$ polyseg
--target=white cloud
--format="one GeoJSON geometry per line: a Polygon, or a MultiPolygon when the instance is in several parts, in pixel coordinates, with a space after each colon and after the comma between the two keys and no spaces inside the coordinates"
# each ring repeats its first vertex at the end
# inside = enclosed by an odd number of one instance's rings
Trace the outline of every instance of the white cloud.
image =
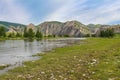
{"type": "Polygon", "coordinates": [[[103,24],[108,24],[113,22],[118,21],[120,20],[120,5],[119,7],[120,3],[119,0],[117,0],[113,2],[111,1],[108,2],[103,4],[104,5],[99,6],[94,9],[91,9],[84,12],[84,14],[80,14],[82,15],[78,18],[81,19],[79,20],[84,19],[83,22],[84,20],[84,23],[88,24],[88,23],[103,24]]]}
{"type": "MultiPolygon", "coordinates": [[[[53,12],[46,17],[45,18],[44,20],[49,20],[47,21],[55,20],[60,21],[75,20],[79,20],[79,21],[84,23],[87,24],[91,23],[100,24],[108,24],[113,22],[118,21],[120,20],[120,1],[118,0],[115,1],[111,0],[103,0],[103,4],[100,5],[93,8],[89,8],[92,4],[86,3],[88,0],[69,0],[69,1],[64,3],[64,5],[63,5],[53,12]],[[85,7],[89,7],[87,8],[89,9],[85,9],[85,7]]],[[[99,4],[99,0],[98,3],[96,4],[99,4]]]]}
{"type": "Polygon", "coordinates": [[[0,20],[5,21],[15,22],[20,23],[28,23],[29,18],[29,14],[27,12],[21,5],[16,2],[16,0],[0,0],[0,20]]]}
{"type": "MultiPolygon", "coordinates": [[[[87,1],[85,0],[81,0],[78,2],[77,3],[78,0],[70,0],[65,2],[63,2],[65,3],[61,5],[63,6],[61,6],[53,12],[46,17],[45,18],[44,20],[47,21],[45,20],[50,21],[54,20],[61,21],[65,21],[69,19],[67,18],[73,19],[71,18],[73,14],[76,14],[74,12],[79,8],[75,7],[79,4],[79,5],[84,3],[85,2],[87,1]]],[[[74,17],[73,16],[73,18],[74,18],[74,17]]]]}

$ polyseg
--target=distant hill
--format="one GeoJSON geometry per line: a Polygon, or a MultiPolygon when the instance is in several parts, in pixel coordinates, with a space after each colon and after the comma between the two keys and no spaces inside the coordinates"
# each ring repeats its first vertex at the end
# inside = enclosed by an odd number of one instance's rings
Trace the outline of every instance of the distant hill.
{"type": "Polygon", "coordinates": [[[87,26],[93,33],[99,28],[103,25],[99,24],[88,24],[87,26]]]}
{"type": "Polygon", "coordinates": [[[12,27],[16,27],[20,26],[24,27],[27,26],[22,24],[9,22],[4,21],[0,21],[0,26],[4,26],[4,27],[8,28],[12,26],[12,27]]]}

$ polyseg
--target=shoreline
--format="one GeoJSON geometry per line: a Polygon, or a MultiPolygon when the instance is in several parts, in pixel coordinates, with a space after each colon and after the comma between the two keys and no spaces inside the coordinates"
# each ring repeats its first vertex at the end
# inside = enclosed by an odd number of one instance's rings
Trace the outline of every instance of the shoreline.
{"type": "MultiPolygon", "coordinates": [[[[113,78],[120,80],[119,79],[119,74],[120,76],[119,70],[118,63],[117,65],[119,59],[118,58],[120,55],[118,52],[119,51],[120,51],[119,47],[120,47],[119,42],[120,44],[119,38],[97,38],[90,38],[86,40],[87,44],[74,45],[65,47],[57,48],[49,52],[45,52],[48,54],[42,54],[42,58],[40,60],[24,62],[24,66],[22,67],[18,67],[12,70],[11,70],[6,74],[0,76],[0,79],[4,80],[8,79],[15,80],[24,80],[28,79],[35,80],[44,80],[55,79],[59,80],[63,79],[70,80],[78,80],[82,79],[87,80],[93,79],[94,80],[100,79],[103,80],[107,80],[113,78]],[[117,70],[119,71],[116,71],[117,70]],[[109,74],[110,73],[112,74],[109,74]]],[[[39,53],[37,56],[41,56],[39,53]]]]}
{"type": "MultiPolygon", "coordinates": [[[[20,64],[22,65],[18,66],[18,63],[14,63],[16,64],[10,64],[10,66],[7,66],[1,69],[0,71],[0,75],[5,74],[3,73],[8,73],[6,72],[17,67],[19,67],[25,64],[20,64]]],[[[80,43],[82,39],[83,40],[86,38],[53,38],[55,39],[52,38],[50,39],[45,39],[49,41],[55,41],[53,40],[57,41],[61,41],[62,39],[62,41],[67,40],[80,40],[80,43]]],[[[43,52],[38,54],[42,55],[44,55],[41,53],[52,52],[50,51],[55,50],[54,49],[47,51],[43,51],[43,52]]],[[[36,53],[35,55],[31,55],[33,58],[36,57],[38,58],[40,56],[36,56],[39,55],[36,53]]],[[[65,47],[70,45],[72,44],[67,44],[67,45],[62,46],[65,47]]],[[[55,49],[58,48],[60,47],[56,47],[55,49]]],[[[40,59],[36,59],[34,60],[38,60],[40,59]]],[[[14,40],[16,40],[15,38],[14,40]]],[[[73,42],[72,45],[73,44],[74,44],[73,42]]],[[[30,59],[29,61],[31,61],[30,59]]],[[[6,63],[5,65],[7,65],[6,63]]],[[[13,39],[12,38],[12,40],[13,40],[13,39]]],[[[17,40],[18,40],[18,39],[17,38],[17,40]]],[[[35,39],[34,38],[34,40],[35,40],[35,39]]],[[[43,40],[44,40],[44,39],[43,38],[43,40]]],[[[76,44],[77,43],[75,43],[75,44],[76,44]]],[[[25,62],[26,62],[26,61],[25,60],[25,62]]],[[[23,63],[24,63],[24,62],[23,61],[23,63]]]]}

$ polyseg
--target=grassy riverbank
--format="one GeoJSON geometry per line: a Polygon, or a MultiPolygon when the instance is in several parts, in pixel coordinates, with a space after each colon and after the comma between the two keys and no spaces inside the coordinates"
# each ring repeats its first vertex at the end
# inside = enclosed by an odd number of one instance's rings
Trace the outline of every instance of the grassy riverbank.
{"type": "Polygon", "coordinates": [[[42,56],[41,60],[26,62],[25,62],[23,67],[19,67],[9,71],[7,74],[3,75],[0,76],[0,80],[120,80],[120,38],[90,38],[86,40],[85,39],[85,44],[76,45],[64,47],[62,48],[58,48],[50,52],[48,52],[45,54],[38,54],[38,56],[42,56]]]}

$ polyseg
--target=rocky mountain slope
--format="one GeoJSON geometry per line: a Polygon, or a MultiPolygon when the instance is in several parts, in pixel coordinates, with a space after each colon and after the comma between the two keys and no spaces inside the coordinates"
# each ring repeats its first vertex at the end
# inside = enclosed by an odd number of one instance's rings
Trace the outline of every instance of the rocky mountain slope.
{"type": "Polygon", "coordinates": [[[116,33],[120,33],[120,25],[109,25],[93,24],[85,25],[79,22],[74,20],[75,21],[69,21],[62,23],[64,22],[52,21],[44,22],[40,24],[37,26],[33,25],[35,24],[30,23],[29,25],[25,25],[21,24],[8,22],[0,21],[0,26],[4,26],[7,30],[7,32],[13,33],[11,32],[18,33],[16,32],[23,33],[26,26],[27,30],[28,29],[32,28],[35,33],[38,29],[39,29],[45,37],[46,36],[69,36],[76,37],[80,37],[84,36],[88,34],[92,34],[99,35],[101,30],[109,29],[110,28],[114,29],[115,34],[116,33]]]}
{"type": "Polygon", "coordinates": [[[45,22],[39,25],[38,26],[40,30],[43,34],[45,36],[53,35],[60,36],[68,36],[81,37],[91,33],[91,32],[88,27],[77,21],[68,21],[64,23],[55,21],[50,21],[52,22],[45,22]]]}

